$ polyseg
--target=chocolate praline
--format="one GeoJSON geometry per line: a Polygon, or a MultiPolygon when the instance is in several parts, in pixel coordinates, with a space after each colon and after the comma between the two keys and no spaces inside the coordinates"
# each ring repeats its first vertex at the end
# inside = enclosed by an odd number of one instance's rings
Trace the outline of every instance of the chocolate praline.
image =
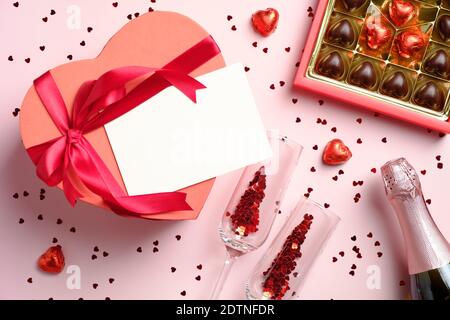
{"type": "Polygon", "coordinates": [[[377,74],[375,68],[372,63],[368,61],[364,61],[351,72],[349,79],[349,83],[367,89],[373,89],[377,82],[377,74]]]}
{"type": "Polygon", "coordinates": [[[383,94],[394,98],[401,99],[405,98],[408,94],[409,90],[408,80],[402,71],[396,71],[384,80],[379,91],[383,94]]]}
{"type": "Polygon", "coordinates": [[[438,31],[440,36],[443,41],[446,41],[450,39],[450,15],[444,15],[441,15],[438,21],[438,31]]]}
{"type": "Polygon", "coordinates": [[[396,40],[396,44],[398,49],[398,53],[402,58],[409,59],[422,50],[426,45],[426,39],[424,34],[420,30],[416,29],[417,30],[407,30],[402,32],[397,35],[396,40]]]}
{"type": "Polygon", "coordinates": [[[444,94],[442,90],[437,84],[432,81],[428,81],[418,89],[414,95],[413,102],[418,105],[424,107],[431,109],[435,111],[442,111],[444,106],[445,100],[444,94]]]}
{"type": "Polygon", "coordinates": [[[317,70],[319,74],[320,74],[333,79],[340,79],[344,75],[345,69],[345,64],[343,59],[340,53],[336,51],[333,51],[322,58],[319,62],[317,70]]]}
{"type": "Polygon", "coordinates": [[[344,46],[349,46],[353,44],[355,40],[355,33],[354,28],[351,22],[347,19],[342,19],[331,26],[327,33],[327,40],[332,43],[344,46]]]}
{"type": "Polygon", "coordinates": [[[446,51],[442,49],[438,49],[431,56],[427,58],[424,64],[424,70],[431,74],[445,79],[449,79],[450,75],[450,60],[448,55],[446,51]]]}
{"type": "Polygon", "coordinates": [[[361,7],[367,0],[342,0],[344,6],[346,10],[351,11],[355,10],[361,7]]]}

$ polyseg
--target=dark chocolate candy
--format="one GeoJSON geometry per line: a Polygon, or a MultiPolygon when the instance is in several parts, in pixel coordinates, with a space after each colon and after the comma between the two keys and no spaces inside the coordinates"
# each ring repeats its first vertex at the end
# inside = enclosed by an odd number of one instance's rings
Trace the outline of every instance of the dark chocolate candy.
{"type": "Polygon", "coordinates": [[[377,74],[375,68],[372,63],[368,61],[364,61],[351,72],[349,80],[349,83],[367,89],[372,89],[377,82],[377,74]]]}
{"type": "Polygon", "coordinates": [[[437,84],[432,81],[428,81],[418,89],[414,95],[413,102],[418,105],[431,109],[435,111],[440,111],[443,109],[445,101],[445,97],[443,92],[441,88],[437,84]]]}
{"type": "Polygon", "coordinates": [[[396,71],[384,80],[381,86],[380,92],[385,95],[399,99],[405,98],[408,94],[409,90],[409,87],[407,79],[403,72],[399,71],[396,71]]]}
{"type": "Polygon", "coordinates": [[[440,17],[438,21],[438,28],[439,34],[442,40],[445,41],[449,40],[450,38],[450,15],[445,15],[445,14],[441,16],[440,17]]]}
{"type": "Polygon", "coordinates": [[[352,11],[361,7],[367,0],[342,0],[344,6],[346,10],[352,11]]]}
{"type": "Polygon", "coordinates": [[[340,53],[336,51],[333,51],[320,60],[318,67],[318,72],[322,75],[335,79],[338,79],[342,77],[345,71],[345,64],[343,59],[340,53]]]}
{"type": "Polygon", "coordinates": [[[339,45],[348,46],[354,43],[355,37],[354,27],[351,22],[347,19],[343,19],[330,26],[332,27],[328,30],[327,37],[328,41],[339,45]]]}
{"type": "Polygon", "coordinates": [[[428,58],[427,58],[424,64],[424,70],[431,74],[445,79],[449,79],[450,75],[450,60],[448,55],[446,51],[442,49],[438,49],[428,58]]]}

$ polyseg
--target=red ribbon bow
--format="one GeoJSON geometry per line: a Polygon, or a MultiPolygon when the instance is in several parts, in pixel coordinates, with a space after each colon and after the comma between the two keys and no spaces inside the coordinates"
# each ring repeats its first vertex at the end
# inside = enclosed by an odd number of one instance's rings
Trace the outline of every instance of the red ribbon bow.
{"type": "Polygon", "coordinates": [[[161,68],[135,67],[124,67],[110,70],[96,80],[84,82],[75,97],[71,119],[69,117],[65,103],[50,72],[47,72],[34,81],[35,88],[46,109],[62,136],[26,149],[37,168],[37,175],[50,186],[54,186],[62,182],[65,195],[72,206],[82,195],[76,188],[68,173],[72,173],[90,190],[101,197],[106,205],[113,211],[121,215],[139,216],[164,212],[193,209],[186,203],[186,193],[172,192],[132,196],[126,195],[105,164],[83,135],[101,127],[139,105],[169,86],[174,86],[185,94],[190,99],[196,103],[196,90],[206,87],[188,74],[221,52],[210,35],[161,68]],[[153,73],[127,94],[125,87],[126,83],[151,72],[153,73]]]}

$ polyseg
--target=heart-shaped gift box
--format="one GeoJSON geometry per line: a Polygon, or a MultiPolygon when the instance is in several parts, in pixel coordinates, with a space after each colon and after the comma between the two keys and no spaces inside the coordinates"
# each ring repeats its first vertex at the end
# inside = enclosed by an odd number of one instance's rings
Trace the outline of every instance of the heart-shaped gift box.
{"type": "MultiPolygon", "coordinates": [[[[209,36],[208,32],[188,17],[172,12],[150,12],[128,23],[117,33],[111,38],[97,58],[89,60],[74,61],[49,70],[67,107],[68,114],[71,115],[75,98],[80,87],[87,81],[97,79],[106,72],[113,69],[126,66],[140,66],[156,68],[161,68],[209,36]]],[[[24,146],[28,150],[33,147],[58,138],[61,134],[42,101],[34,85],[28,91],[23,102],[20,115],[20,129],[24,146]]],[[[147,219],[170,220],[195,219],[199,214],[205,202],[214,183],[214,178],[191,186],[178,191],[186,194],[186,202],[193,210],[172,211],[138,215],[147,219]]],[[[124,193],[125,188],[120,172],[104,128],[100,127],[83,136],[95,150],[124,193]]],[[[88,189],[72,171],[66,172],[73,185],[79,193],[81,200],[101,208],[112,209],[102,197],[88,189]]],[[[223,56],[219,53],[188,72],[193,77],[214,71],[225,66],[223,56]]],[[[63,183],[59,182],[58,187],[63,189],[63,183]]]]}

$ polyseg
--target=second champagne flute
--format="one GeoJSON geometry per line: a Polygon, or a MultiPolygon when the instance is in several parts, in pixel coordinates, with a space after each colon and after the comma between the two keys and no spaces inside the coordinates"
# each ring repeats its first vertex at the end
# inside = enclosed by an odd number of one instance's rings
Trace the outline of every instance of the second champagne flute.
{"type": "Polygon", "coordinates": [[[268,135],[273,149],[273,156],[270,160],[252,165],[245,168],[223,215],[219,231],[220,237],[226,247],[227,256],[223,267],[212,294],[211,299],[217,299],[221,292],[232,265],[238,257],[260,247],[267,238],[279,209],[284,194],[289,184],[292,175],[298,163],[303,147],[297,143],[278,135],[268,135]]]}

